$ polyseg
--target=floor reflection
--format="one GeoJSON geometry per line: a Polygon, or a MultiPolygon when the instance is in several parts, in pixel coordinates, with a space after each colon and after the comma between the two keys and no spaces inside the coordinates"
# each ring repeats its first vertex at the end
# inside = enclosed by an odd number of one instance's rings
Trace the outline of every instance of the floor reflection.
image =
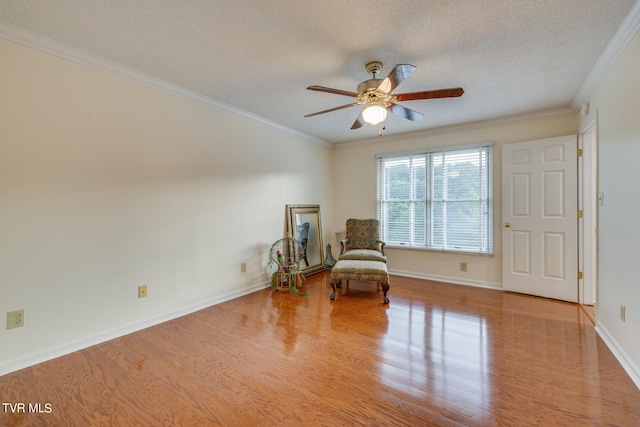
{"type": "Polygon", "coordinates": [[[388,310],[388,330],[381,342],[381,376],[384,384],[399,391],[445,403],[452,402],[477,416],[481,416],[491,406],[491,383],[489,373],[490,356],[489,351],[490,340],[486,319],[476,315],[430,307],[409,302],[404,306],[401,301],[395,300],[388,310]]]}
{"type": "Polygon", "coordinates": [[[304,301],[304,296],[297,295],[284,291],[273,291],[271,295],[271,304],[278,316],[276,322],[278,328],[279,334],[283,334],[280,338],[284,344],[285,354],[291,354],[295,349],[298,337],[298,329],[296,328],[297,314],[297,309],[304,301]]]}

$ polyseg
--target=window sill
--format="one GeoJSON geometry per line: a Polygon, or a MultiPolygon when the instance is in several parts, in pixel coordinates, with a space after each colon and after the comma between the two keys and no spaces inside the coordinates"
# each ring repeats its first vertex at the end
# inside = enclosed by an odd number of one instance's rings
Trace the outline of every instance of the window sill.
{"type": "Polygon", "coordinates": [[[448,254],[477,256],[493,257],[495,253],[481,252],[468,251],[462,250],[442,249],[438,249],[423,247],[412,247],[404,245],[392,244],[386,244],[384,249],[398,249],[414,251],[432,252],[448,254]]]}

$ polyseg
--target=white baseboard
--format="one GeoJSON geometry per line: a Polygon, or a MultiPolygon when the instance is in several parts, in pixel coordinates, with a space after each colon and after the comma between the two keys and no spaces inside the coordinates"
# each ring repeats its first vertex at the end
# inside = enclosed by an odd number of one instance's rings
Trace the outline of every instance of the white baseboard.
{"type": "Polygon", "coordinates": [[[628,355],[609,331],[599,322],[597,322],[595,329],[598,334],[603,340],[627,373],[638,389],[640,389],[640,369],[628,355]]]}
{"type": "Polygon", "coordinates": [[[498,283],[475,280],[463,279],[456,277],[443,276],[400,270],[390,269],[389,273],[393,275],[429,280],[447,283],[494,289],[503,290],[502,284],[498,283]]]}
{"type": "Polygon", "coordinates": [[[75,352],[149,327],[222,303],[263,289],[270,286],[270,283],[262,283],[205,300],[191,305],[185,306],[173,311],[154,317],[143,320],[118,328],[57,346],[42,349],[14,360],[0,363],[0,376],[4,375],[75,352]]]}

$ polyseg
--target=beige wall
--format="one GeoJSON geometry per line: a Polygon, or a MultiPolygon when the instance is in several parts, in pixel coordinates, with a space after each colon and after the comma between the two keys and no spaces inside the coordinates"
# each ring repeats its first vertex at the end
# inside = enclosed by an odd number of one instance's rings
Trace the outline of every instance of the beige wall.
{"type": "Polygon", "coordinates": [[[465,130],[452,130],[448,132],[418,134],[410,136],[393,138],[385,137],[361,143],[350,143],[339,146],[335,151],[334,172],[334,200],[333,223],[335,227],[344,228],[345,220],[352,217],[376,217],[376,154],[407,151],[431,147],[439,147],[490,141],[495,142],[494,189],[494,257],[443,253],[408,249],[387,249],[389,267],[392,272],[408,276],[430,278],[443,281],[498,288],[502,288],[501,199],[501,146],[506,143],[573,134],[577,132],[577,118],[573,116],[500,125],[470,126],[465,130]],[[460,272],[460,262],[467,262],[467,272],[460,272]]]}
{"type": "Polygon", "coordinates": [[[640,213],[640,193],[638,189],[640,178],[640,33],[636,35],[600,83],[590,98],[590,109],[593,114],[597,114],[599,139],[599,189],[604,195],[604,204],[599,207],[599,266],[598,289],[598,326],[600,334],[609,340],[609,346],[618,351],[619,359],[627,361],[627,371],[635,372],[634,380],[640,388],[640,280],[637,272],[640,235],[638,217],[640,213]],[[626,307],[626,323],[620,319],[620,307],[623,303],[626,307]]]}
{"type": "Polygon", "coordinates": [[[326,230],[332,230],[331,149],[226,112],[208,108],[72,62],[0,39],[0,299],[0,313],[24,308],[25,327],[10,330],[0,327],[0,373],[108,338],[265,286],[268,282],[267,253],[271,243],[283,236],[285,203],[320,203],[326,230]],[[148,284],[148,298],[137,299],[137,285],[148,284]],[[240,263],[248,263],[247,273],[240,273],[240,263]]]}

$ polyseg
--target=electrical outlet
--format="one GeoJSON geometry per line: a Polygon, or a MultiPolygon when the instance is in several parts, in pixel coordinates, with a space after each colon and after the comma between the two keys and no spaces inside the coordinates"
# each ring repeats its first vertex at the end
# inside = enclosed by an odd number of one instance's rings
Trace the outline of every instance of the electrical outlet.
{"type": "Polygon", "coordinates": [[[7,319],[6,328],[11,329],[24,326],[24,309],[14,311],[10,312],[7,312],[7,319]]]}
{"type": "Polygon", "coordinates": [[[466,272],[467,270],[467,263],[465,262],[461,262],[460,265],[460,271],[462,272],[466,272]]]}
{"type": "Polygon", "coordinates": [[[147,297],[147,286],[145,283],[144,285],[140,285],[138,288],[138,298],[143,298],[147,297]]]}
{"type": "Polygon", "coordinates": [[[620,319],[624,322],[626,322],[626,309],[625,305],[620,305],[620,319]]]}
{"type": "Polygon", "coordinates": [[[243,273],[247,271],[247,265],[244,261],[242,264],[241,262],[241,272],[243,273]]]}

